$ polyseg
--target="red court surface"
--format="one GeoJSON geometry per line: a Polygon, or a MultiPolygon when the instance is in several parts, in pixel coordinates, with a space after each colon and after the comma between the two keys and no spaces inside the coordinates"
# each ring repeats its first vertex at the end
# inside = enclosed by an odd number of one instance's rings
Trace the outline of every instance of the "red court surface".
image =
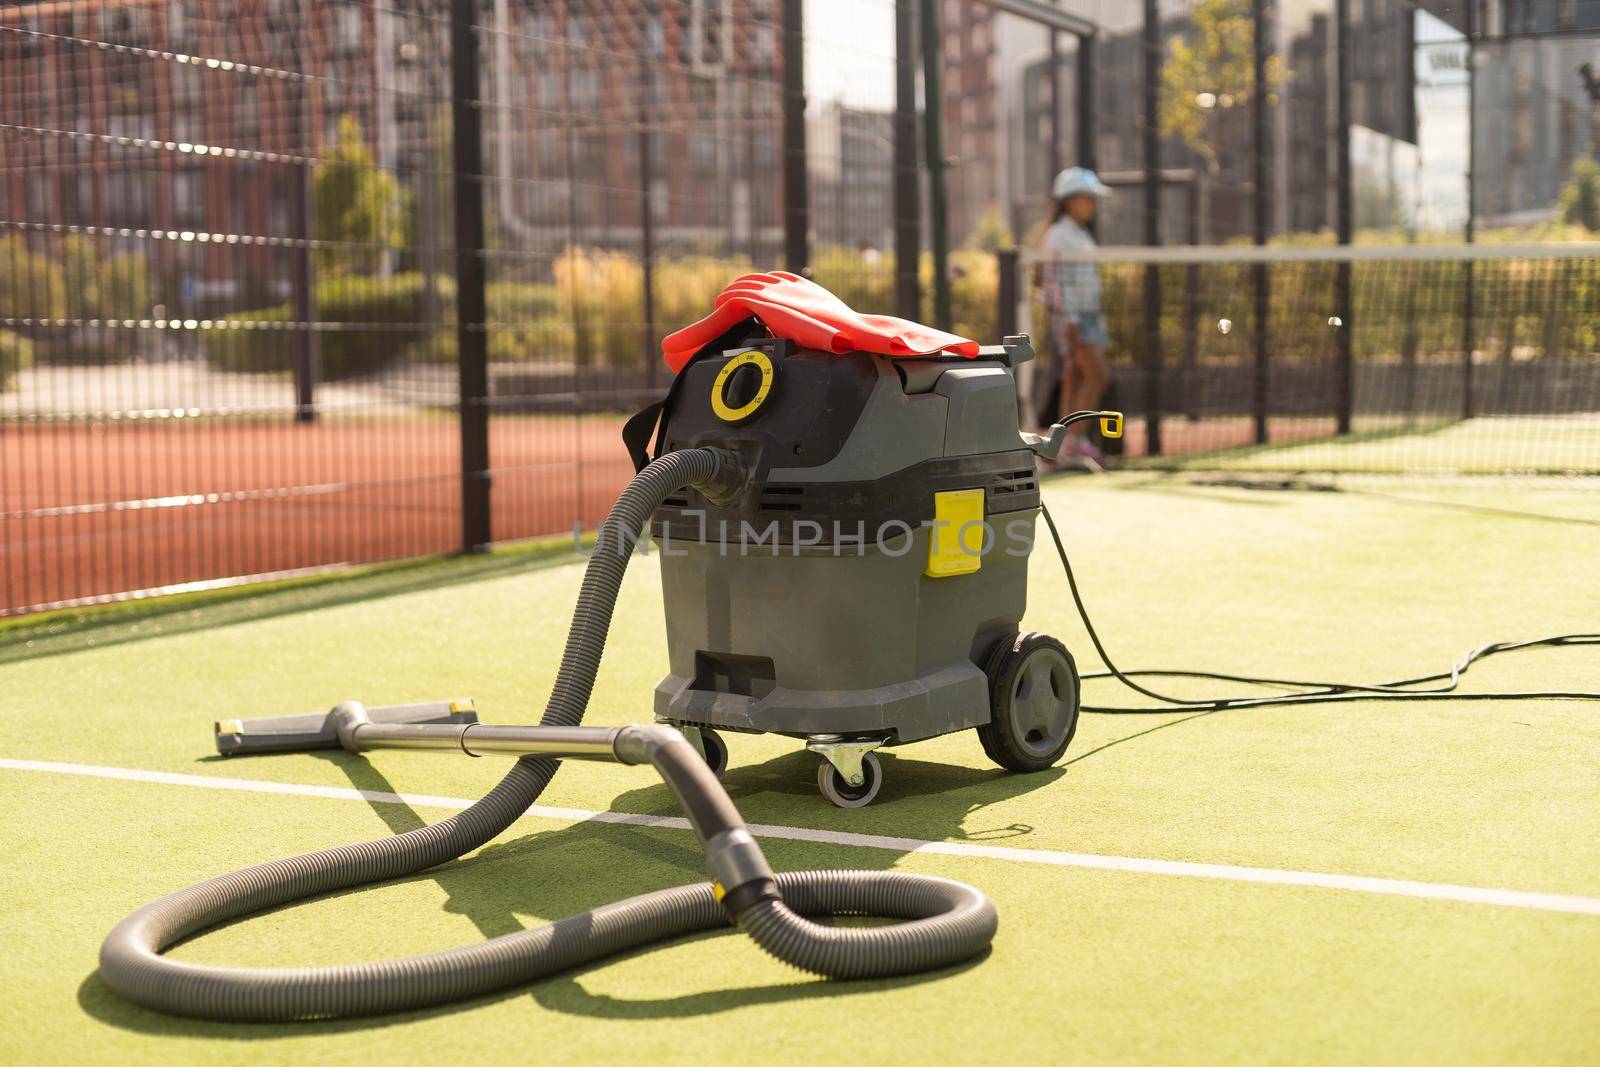
{"type": "MultiPolygon", "coordinates": [[[[453,551],[461,546],[459,428],[453,418],[423,417],[332,420],[300,426],[286,421],[149,420],[0,427],[0,612],[221,578],[453,551]]],[[[562,532],[597,523],[633,470],[620,442],[620,417],[504,418],[491,422],[493,539],[504,541],[562,532]]]]}
{"type": "MultiPolygon", "coordinates": [[[[462,546],[458,423],[446,415],[340,418],[299,425],[283,419],[146,419],[0,425],[0,613],[226,578],[449,552],[462,546]]],[[[491,421],[493,537],[508,541],[595,527],[633,470],[620,442],[621,416],[498,416],[491,421]]],[[[1253,427],[1248,417],[1192,420],[1173,416],[1163,421],[1163,451],[1175,455],[1249,444],[1253,427]]],[[[1328,433],[1327,420],[1274,420],[1273,438],[1287,440],[1328,433]]],[[[1127,453],[1145,452],[1145,427],[1135,418],[1127,426],[1127,453]]]]}

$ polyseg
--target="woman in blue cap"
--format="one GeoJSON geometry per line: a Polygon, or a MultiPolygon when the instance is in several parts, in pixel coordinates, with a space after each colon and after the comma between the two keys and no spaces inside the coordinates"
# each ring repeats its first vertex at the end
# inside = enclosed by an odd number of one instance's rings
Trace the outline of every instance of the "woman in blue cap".
{"type": "MultiPolygon", "coordinates": [[[[1095,215],[1099,201],[1112,192],[1091,169],[1074,167],[1059,172],[1052,185],[1053,215],[1040,243],[1043,263],[1039,279],[1042,300],[1050,316],[1051,338],[1056,359],[1054,372],[1038,399],[1040,421],[1047,424],[1072,411],[1097,409],[1110,379],[1106,352],[1108,337],[1101,302],[1101,279],[1097,263],[1064,261],[1071,254],[1093,251],[1097,245],[1088,227],[1095,215]]],[[[1100,468],[1106,456],[1087,439],[1088,422],[1070,428],[1062,459],[1100,468]]]]}

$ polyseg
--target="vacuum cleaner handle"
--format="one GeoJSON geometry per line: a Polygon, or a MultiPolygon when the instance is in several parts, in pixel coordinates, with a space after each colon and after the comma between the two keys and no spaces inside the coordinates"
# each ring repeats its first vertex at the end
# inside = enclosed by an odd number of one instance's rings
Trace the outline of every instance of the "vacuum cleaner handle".
{"type": "Polygon", "coordinates": [[[1102,435],[1108,438],[1120,438],[1123,432],[1124,418],[1122,413],[1115,411],[1087,410],[1072,413],[1063,417],[1048,428],[1044,435],[1024,431],[1021,435],[1025,445],[1036,454],[1047,460],[1053,460],[1057,458],[1066,440],[1068,427],[1080,421],[1091,418],[1098,418],[1102,435]]]}
{"type": "MultiPolygon", "coordinates": [[[[326,712],[285,716],[222,720],[214,723],[216,750],[223,755],[293,752],[341,748],[335,708],[326,712]]],[[[451,700],[366,708],[367,719],[373,723],[396,724],[470,724],[479,721],[471,699],[451,700]]]]}

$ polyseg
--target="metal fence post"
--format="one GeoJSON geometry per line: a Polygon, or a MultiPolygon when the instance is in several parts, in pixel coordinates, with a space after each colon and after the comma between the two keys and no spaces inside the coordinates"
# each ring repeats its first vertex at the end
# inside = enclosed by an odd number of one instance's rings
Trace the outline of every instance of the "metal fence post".
{"type": "Polygon", "coordinates": [[[455,205],[458,362],[463,551],[482,551],[492,540],[489,444],[485,269],[482,254],[485,232],[483,209],[483,160],[480,101],[479,60],[476,18],[477,0],[452,0],[451,59],[452,162],[455,205]]]}
{"type": "MultiPolygon", "coordinates": [[[[1161,174],[1159,110],[1161,40],[1159,0],[1144,0],[1142,33],[1143,69],[1143,119],[1142,141],[1144,172],[1144,240],[1151,247],[1160,245],[1161,174]]],[[[1162,415],[1161,380],[1163,365],[1161,346],[1161,323],[1162,301],[1160,265],[1151,263],[1145,268],[1143,341],[1146,450],[1147,455],[1160,455],[1162,451],[1161,420],[1162,415]]]]}
{"type": "MultiPolygon", "coordinates": [[[[1475,147],[1476,91],[1476,39],[1475,4],[1469,3],[1465,6],[1467,58],[1467,199],[1464,238],[1469,244],[1475,240],[1476,179],[1477,175],[1475,147]]],[[[1476,297],[1475,290],[1474,263],[1468,259],[1462,265],[1463,294],[1462,351],[1463,390],[1462,417],[1468,419],[1474,416],[1474,366],[1476,297]]]]}
{"type": "Polygon", "coordinates": [[[930,241],[933,261],[934,309],[935,325],[942,330],[952,330],[951,292],[948,265],[949,242],[946,174],[948,163],[944,149],[943,120],[941,5],[937,0],[923,0],[920,12],[924,94],[924,143],[929,185],[930,241]]]}
{"type": "MultiPolygon", "coordinates": [[[[1350,92],[1351,62],[1349,0],[1335,0],[1336,44],[1335,56],[1336,76],[1335,110],[1336,114],[1336,219],[1337,241],[1340,246],[1350,246],[1353,234],[1350,92]]],[[[1345,259],[1336,265],[1335,288],[1335,313],[1338,319],[1335,329],[1336,370],[1335,395],[1336,434],[1348,434],[1352,427],[1354,371],[1352,305],[1352,264],[1345,259]]]]}
{"type": "Polygon", "coordinates": [[[810,214],[805,117],[806,104],[804,70],[803,0],[783,0],[781,14],[783,183],[785,252],[786,268],[801,275],[809,269],[810,251],[810,214]]]}
{"type": "Polygon", "coordinates": [[[1078,165],[1091,169],[1096,169],[1096,125],[1094,96],[1095,82],[1095,38],[1087,33],[1077,37],[1077,98],[1076,102],[1077,118],[1076,130],[1078,165]]]}
{"type": "MultiPolygon", "coordinates": [[[[1202,391],[1198,366],[1198,358],[1200,345],[1201,291],[1200,265],[1191,263],[1184,267],[1184,283],[1182,325],[1183,329],[1183,356],[1180,397],[1182,412],[1191,423],[1200,420],[1199,395],[1202,391]]],[[[1194,170],[1189,177],[1187,203],[1188,217],[1186,239],[1188,245],[1197,246],[1202,243],[1201,222],[1202,202],[1200,173],[1194,170]]]]}
{"type": "Polygon", "coordinates": [[[921,210],[916,119],[916,43],[915,38],[916,0],[895,0],[895,109],[893,122],[895,298],[896,315],[916,322],[922,318],[919,275],[921,210]]]}
{"type": "Polygon", "coordinates": [[[1049,85],[1048,103],[1050,118],[1050,132],[1048,146],[1048,173],[1051,178],[1062,168],[1062,109],[1060,32],[1051,26],[1047,31],[1049,35],[1046,68],[1049,85]]]}
{"type": "MultiPolygon", "coordinates": [[[[313,328],[318,312],[314,289],[316,280],[311,245],[314,235],[312,204],[313,168],[306,160],[313,155],[306,116],[308,101],[306,80],[294,82],[291,99],[293,111],[294,152],[301,160],[293,164],[288,191],[289,225],[296,241],[289,255],[292,316],[297,325],[292,335],[292,372],[296,402],[295,422],[312,422],[316,421],[315,388],[319,370],[319,337],[313,328]]],[[[306,73],[305,28],[297,29],[296,44],[297,61],[302,73],[306,73]]]]}
{"type": "MultiPolygon", "coordinates": [[[[1254,165],[1253,170],[1253,239],[1256,246],[1267,244],[1271,213],[1268,131],[1268,98],[1267,71],[1270,49],[1267,31],[1266,0],[1251,0],[1253,46],[1252,93],[1251,110],[1254,165]]],[[[1251,266],[1254,297],[1254,356],[1252,402],[1254,441],[1258,444],[1267,444],[1269,433],[1268,423],[1270,372],[1269,364],[1270,284],[1267,264],[1258,262],[1251,266]]]]}
{"type": "Polygon", "coordinates": [[[656,333],[654,280],[655,266],[655,242],[652,185],[654,177],[653,138],[651,101],[654,95],[653,69],[648,65],[655,60],[651,57],[646,63],[642,78],[641,123],[638,134],[641,241],[641,279],[644,328],[643,349],[648,385],[653,391],[658,385],[661,361],[656,351],[657,338],[656,333]]]}

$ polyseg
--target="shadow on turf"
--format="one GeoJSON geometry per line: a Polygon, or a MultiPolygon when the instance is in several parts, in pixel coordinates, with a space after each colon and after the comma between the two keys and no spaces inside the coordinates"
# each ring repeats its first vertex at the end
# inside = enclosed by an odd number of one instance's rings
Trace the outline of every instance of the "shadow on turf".
{"type": "MultiPolygon", "coordinates": [[[[1215,714],[1219,709],[1201,711],[1171,720],[1104,743],[1096,747],[1083,752],[1063,761],[1060,765],[1063,769],[1114,747],[1147,735],[1215,714]]],[[[1182,710],[1175,707],[1174,711],[1182,710]]]]}
{"type": "MultiPolygon", "coordinates": [[[[640,893],[705,879],[704,854],[692,840],[680,830],[587,822],[492,843],[467,860],[453,861],[396,882],[435,882],[448,896],[443,910],[468,918],[485,939],[526,929],[525,916],[558,917],[640,893]]],[[[366,1019],[315,1021],[293,1024],[226,1024],[171,1018],[121,1001],[93,972],[79,985],[79,1007],[98,1021],[135,1032],[200,1038],[245,1040],[358,1031],[465,1012],[527,995],[547,1010],[588,1017],[626,1020],[700,1017],[762,1004],[836,998],[936,981],[981,965],[987,955],[941,971],[894,979],[846,982],[809,978],[774,963],[791,981],[742,989],[719,989],[656,999],[626,999],[587,989],[582,981],[590,972],[669,947],[733,933],[705,932],[606,959],[545,980],[439,1008],[366,1019]]],[[[963,829],[969,815],[990,804],[1040,788],[1066,773],[1059,768],[1029,776],[910,760],[885,753],[885,788],[873,808],[872,833],[915,832],[918,837],[988,840],[1028,833],[1032,828],[1017,824],[972,832],[963,829]]],[[[815,792],[815,757],[801,751],[728,771],[725,785],[744,806],[767,808],[776,796],[793,819],[794,796],[806,797],[805,822],[840,829],[866,830],[850,813],[829,807],[815,792]]],[[[809,866],[893,867],[901,852],[851,847],[847,851],[822,843],[766,840],[763,845],[778,856],[778,869],[802,869],[809,866]]],[[[618,796],[612,810],[644,814],[680,815],[664,784],[656,782],[618,796]]],[[[360,790],[393,793],[394,783],[364,759],[344,753],[324,753],[360,790]]],[[[424,824],[407,804],[372,802],[372,808],[392,832],[401,833],[424,824]]],[[[334,894],[357,906],[365,885],[334,894]]]]}

